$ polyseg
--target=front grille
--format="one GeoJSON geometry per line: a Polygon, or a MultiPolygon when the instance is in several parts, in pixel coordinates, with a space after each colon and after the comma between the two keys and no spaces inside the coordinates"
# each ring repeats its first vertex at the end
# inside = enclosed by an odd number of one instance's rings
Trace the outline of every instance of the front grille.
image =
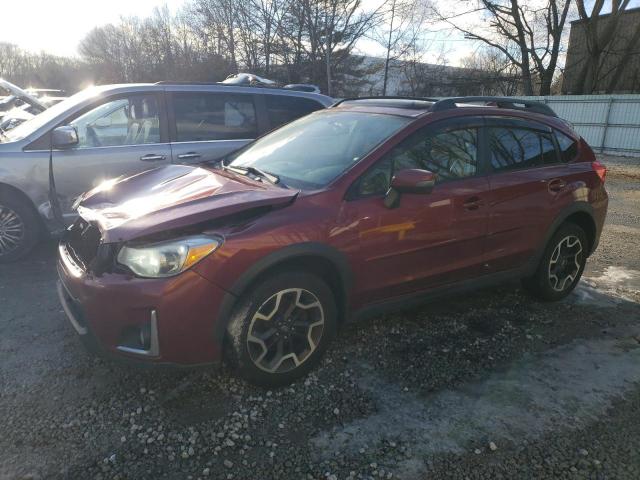
{"type": "Polygon", "coordinates": [[[64,241],[68,252],[76,263],[80,265],[82,269],[86,271],[97,256],[101,238],[100,230],[94,225],[82,219],[78,219],[65,233],[64,241]]]}

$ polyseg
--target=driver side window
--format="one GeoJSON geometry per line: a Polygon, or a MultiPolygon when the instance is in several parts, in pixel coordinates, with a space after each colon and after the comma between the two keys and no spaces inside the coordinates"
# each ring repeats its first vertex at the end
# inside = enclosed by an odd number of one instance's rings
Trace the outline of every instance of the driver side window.
{"type": "Polygon", "coordinates": [[[380,161],[365,173],[359,182],[358,191],[358,196],[380,195],[386,193],[389,187],[390,181],[394,173],[406,169],[418,169],[431,171],[435,174],[437,183],[468,177],[476,174],[478,163],[478,129],[474,127],[452,129],[448,130],[435,130],[431,127],[425,127],[410,136],[395,147],[380,161]]]}
{"type": "Polygon", "coordinates": [[[78,117],[69,124],[77,129],[79,142],[76,148],[87,148],[111,146],[152,144],[160,142],[159,114],[156,97],[152,95],[138,95],[125,98],[121,98],[104,103],[78,117]]]}

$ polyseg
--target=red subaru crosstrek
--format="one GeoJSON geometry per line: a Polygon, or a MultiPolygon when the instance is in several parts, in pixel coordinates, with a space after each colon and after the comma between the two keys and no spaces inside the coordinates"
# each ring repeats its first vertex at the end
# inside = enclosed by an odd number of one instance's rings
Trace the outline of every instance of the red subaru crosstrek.
{"type": "Polygon", "coordinates": [[[275,130],[215,165],[163,167],[101,185],[78,200],[79,220],[69,228],[59,247],[59,296],[70,321],[86,343],[108,354],[160,363],[200,365],[227,359],[245,379],[264,385],[284,384],[308,372],[318,361],[344,320],[410,304],[435,296],[519,277],[528,291],[545,301],[562,299],[577,285],[587,258],[597,246],[609,201],[604,186],[605,170],[586,143],[546,105],[485,96],[439,100],[385,98],[345,100],[275,130]]]}

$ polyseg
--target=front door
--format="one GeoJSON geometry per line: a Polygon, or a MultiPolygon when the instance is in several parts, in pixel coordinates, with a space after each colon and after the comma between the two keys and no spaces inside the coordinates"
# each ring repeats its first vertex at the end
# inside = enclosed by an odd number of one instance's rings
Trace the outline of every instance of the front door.
{"type": "Polygon", "coordinates": [[[489,184],[482,171],[480,157],[480,134],[481,120],[466,119],[425,127],[403,141],[363,175],[355,186],[355,195],[345,206],[345,220],[358,219],[360,264],[355,270],[359,280],[354,284],[363,286],[356,294],[358,302],[367,303],[436,287],[478,276],[482,273],[483,256],[488,214],[485,199],[489,184]],[[393,173],[408,168],[417,168],[431,171],[437,175],[436,185],[430,194],[403,194],[397,208],[389,209],[384,204],[384,196],[393,173]]]}
{"type": "Polygon", "coordinates": [[[71,208],[77,197],[107,180],[134,174],[171,163],[171,152],[169,144],[166,140],[166,128],[159,108],[161,97],[156,94],[133,94],[106,100],[67,123],[76,128],[79,140],[78,144],[68,150],[53,150],[53,171],[57,196],[64,217],[68,224],[75,215],[71,208]]]}

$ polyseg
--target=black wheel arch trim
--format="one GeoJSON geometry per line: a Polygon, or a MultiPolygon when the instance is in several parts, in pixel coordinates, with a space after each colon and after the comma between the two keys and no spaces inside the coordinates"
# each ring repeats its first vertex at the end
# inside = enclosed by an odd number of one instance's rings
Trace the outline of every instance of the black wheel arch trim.
{"type": "Polygon", "coordinates": [[[566,207],[555,219],[549,228],[548,228],[543,241],[533,257],[531,265],[533,270],[536,270],[548,243],[560,226],[571,216],[577,213],[587,213],[595,225],[595,233],[592,245],[590,245],[589,255],[591,255],[597,246],[600,232],[594,218],[594,208],[587,202],[580,202],[576,202],[566,207]]]}
{"type": "Polygon", "coordinates": [[[214,340],[222,345],[231,316],[232,311],[238,299],[251,284],[265,272],[286,262],[302,257],[316,257],[329,262],[337,271],[341,281],[340,287],[344,302],[342,315],[348,311],[348,293],[353,282],[352,273],[346,255],[335,248],[318,242],[304,242],[282,248],[264,257],[255,263],[242,274],[224,296],[221,305],[218,310],[214,330],[214,340]]]}

